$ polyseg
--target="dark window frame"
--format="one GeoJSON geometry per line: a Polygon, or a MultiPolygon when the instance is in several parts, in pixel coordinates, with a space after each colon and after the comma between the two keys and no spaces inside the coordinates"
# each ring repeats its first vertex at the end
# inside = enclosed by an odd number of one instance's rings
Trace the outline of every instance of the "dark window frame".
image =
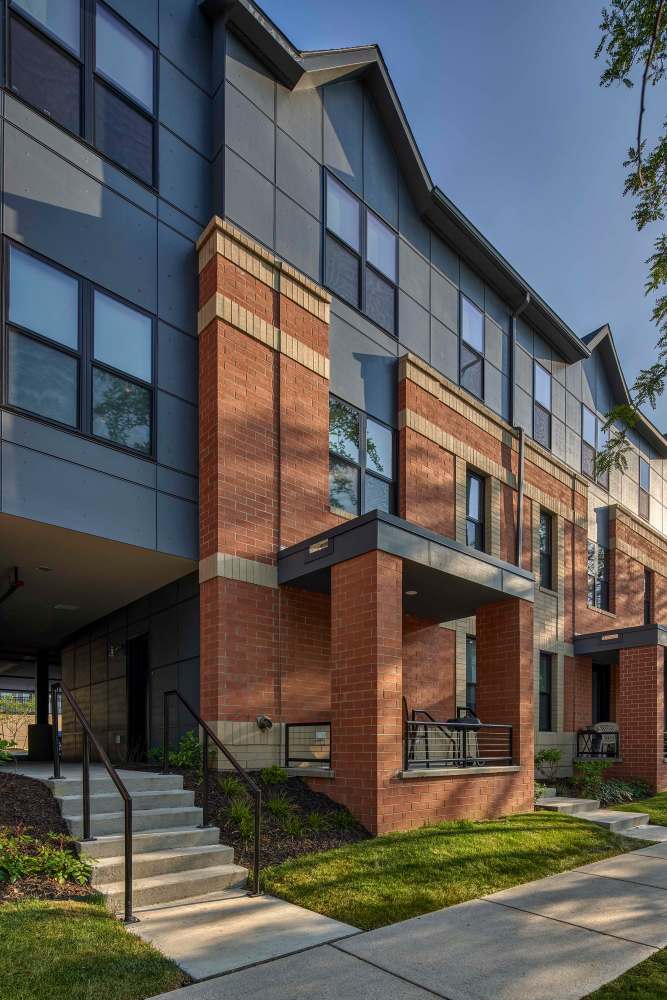
{"type": "Polygon", "coordinates": [[[486,552],[486,478],[479,473],[469,469],[466,474],[466,544],[477,551],[486,552]],[[478,481],[480,488],[480,495],[481,517],[477,519],[470,514],[470,484],[471,480],[478,481]],[[472,545],[468,542],[468,532],[469,527],[473,528],[476,540],[476,543],[472,545]]]}
{"type": "Polygon", "coordinates": [[[653,613],[653,594],[654,576],[653,571],[645,567],[644,572],[643,614],[643,623],[647,625],[652,623],[653,613]]]}
{"type": "Polygon", "coordinates": [[[552,653],[540,651],[539,656],[538,699],[538,728],[540,732],[553,732],[553,668],[554,658],[552,653]],[[543,685],[543,667],[547,668],[545,672],[548,684],[543,685]]]}
{"type": "Polygon", "coordinates": [[[543,447],[551,451],[552,443],[552,413],[551,409],[547,409],[544,404],[538,401],[536,396],[537,368],[548,377],[550,390],[550,406],[553,392],[552,377],[552,373],[547,370],[537,359],[533,359],[533,439],[543,447]],[[540,438],[536,434],[537,421],[536,416],[538,413],[543,414],[546,419],[548,428],[548,440],[546,443],[540,438]]]}
{"type": "Polygon", "coordinates": [[[459,291],[458,314],[459,327],[458,348],[459,385],[474,398],[484,401],[485,391],[485,352],[486,342],[485,313],[470,297],[459,291]],[[464,300],[480,313],[482,317],[482,339],[483,343],[481,352],[466,339],[463,334],[463,304],[464,300]],[[480,363],[481,379],[481,389],[479,395],[462,383],[462,351],[464,347],[480,363]]]}
{"type": "MultiPolygon", "coordinates": [[[[387,484],[389,488],[389,513],[394,513],[397,509],[397,466],[398,450],[397,435],[395,429],[385,422],[369,414],[332,393],[329,393],[329,403],[335,401],[356,413],[359,421],[359,429],[358,462],[335,451],[331,446],[331,441],[329,435],[329,457],[334,456],[337,461],[357,470],[359,479],[358,502],[357,516],[361,516],[365,512],[366,480],[367,475],[387,484]],[[391,434],[392,440],[392,478],[383,475],[368,465],[367,460],[367,423],[369,419],[388,430],[391,434]]],[[[330,506],[335,510],[342,509],[331,504],[330,498],[330,506]]]]}
{"type": "Polygon", "coordinates": [[[323,224],[324,236],[322,250],[322,271],[325,287],[386,334],[398,339],[398,283],[399,261],[399,231],[377,212],[370,208],[347,184],[331,171],[323,168],[324,175],[323,194],[323,224]],[[359,207],[359,249],[355,248],[329,227],[327,215],[328,189],[330,179],[343,188],[347,194],[355,200],[359,207]],[[358,288],[357,301],[353,302],[341,295],[339,291],[327,283],[327,239],[335,241],[347,252],[357,258],[358,276],[358,288]],[[374,217],[393,234],[395,241],[395,267],[396,279],[394,282],[367,258],[367,228],[369,215],[374,217]],[[386,327],[367,311],[366,270],[370,270],[377,279],[383,282],[393,290],[393,303],[394,317],[393,330],[386,327]]]}
{"type": "Polygon", "coordinates": [[[159,190],[159,53],[157,47],[120,14],[102,0],[80,0],[81,17],[80,28],[80,52],[76,53],[62,40],[28,13],[8,0],[3,0],[5,20],[5,85],[13,97],[68,134],[75,137],[136,182],[154,192],[159,190]],[[80,68],[80,99],[79,116],[80,130],[76,132],[57,122],[41,108],[31,103],[11,87],[10,78],[11,52],[11,21],[15,18],[42,37],[47,43],[59,49],[63,55],[78,63],[80,68]],[[96,69],[96,6],[102,6],[131,33],[152,51],[153,67],[153,108],[151,112],[118,84],[96,69]],[[113,94],[152,125],[152,177],[150,183],[130,170],[96,145],[95,130],[95,84],[97,80],[113,94]]]}
{"type": "Polygon", "coordinates": [[[554,515],[549,511],[544,508],[540,508],[539,553],[540,579],[540,585],[543,589],[554,590],[553,563],[553,539],[554,515]],[[542,523],[548,524],[548,530],[545,534],[549,545],[543,549],[543,538],[542,523]]]}
{"type": "Polygon", "coordinates": [[[476,636],[467,634],[466,637],[466,708],[474,714],[476,714],[477,666],[476,661],[476,636]],[[469,649],[474,647],[475,655],[475,680],[470,680],[471,675],[470,666],[469,649]]]}
{"type": "Polygon", "coordinates": [[[587,543],[587,606],[593,609],[606,611],[610,611],[609,576],[609,549],[589,539],[587,543]],[[600,558],[600,552],[604,553],[602,560],[600,558]],[[599,568],[602,563],[602,570],[599,568]]]}
{"type": "Polygon", "coordinates": [[[599,442],[604,422],[595,411],[582,402],[581,407],[581,470],[583,475],[604,489],[609,490],[609,473],[605,472],[598,475],[595,474],[595,466],[597,459],[599,448],[599,442]],[[584,438],[584,410],[593,416],[595,427],[595,442],[593,445],[584,438]],[[585,458],[587,448],[592,454],[592,474],[586,470],[584,458],[585,458]]]}
{"type": "Polygon", "coordinates": [[[649,461],[640,454],[638,469],[638,513],[641,518],[648,522],[650,519],[650,496],[651,470],[649,461]],[[642,463],[646,466],[648,477],[648,489],[642,488],[642,463]]]}
{"type": "Polygon", "coordinates": [[[6,237],[3,242],[2,277],[2,292],[3,296],[1,352],[2,356],[1,405],[5,409],[55,427],[148,461],[156,462],[157,380],[157,322],[153,315],[106,288],[81,276],[59,263],[6,237]],[[11,246],[75,280],[78,284],[78,351],[9,320],[10,282],[10,250],[11,246]],[[77,398],[77,425],[73,426],[9,403],[9,335],[12,330],[50,348],[77,359],[78,363],[77,398]],[[96,290],[111,299],[148,318],[151,325],[151,381],[147,382],[94,358],[94,294],[96,290]],[[93,433],[93,371],[96,367],[116,377],[150,391],[150,451],[142,451],[93,433]]]}

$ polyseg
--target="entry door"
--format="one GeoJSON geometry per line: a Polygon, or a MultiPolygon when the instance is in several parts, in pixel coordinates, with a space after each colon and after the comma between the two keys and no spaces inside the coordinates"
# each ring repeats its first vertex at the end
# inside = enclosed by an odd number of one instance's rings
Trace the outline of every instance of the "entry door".
{"type": "Polygon", "coordinates": [[[128,762],[145,762],[148,745],[148,686],[149,682],[148,635],[142,635],[127,642],[126,653],[127,675],[126,679],[128,734],[127,744],[128,750],[128,762]]]}
{"type": "Polygon", "coordinates": [[[607,665],[593,664],[592,669],[592,719],[593,723],[614,721],[610,719],[611,708],[611,668],[607,665]]]}

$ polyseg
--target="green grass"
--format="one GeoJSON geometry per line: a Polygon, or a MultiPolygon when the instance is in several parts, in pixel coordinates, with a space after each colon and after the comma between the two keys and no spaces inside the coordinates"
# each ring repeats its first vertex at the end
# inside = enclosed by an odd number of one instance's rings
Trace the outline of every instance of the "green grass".
{"type": "Polygon", "coordinates": [[[639,812],[647,813],[650,817],[650,822],[657,825],[667,826],[667,791],[645,799],[640,799],[620,805],[612,806],[611,808],[622,811],[639,812]]]}
{"type": "Polygon", "coordinates": [[[545,811],[486,822],[448,822],[403,833],[391,834],[318,854],[304,855],[292,861],[266,869],[263,877],[265,889],[287,900],[362,929],[372,929],[475,898],[487,893],[560,872],[643,846],[640,841],[623,838],[575,818],[545,811]]]}
{"type": "Polygon", "coordinates": [[[121,922],[113,918],[98,898],[92,901],[78,902],[57,902],[30,900],[0,905],[0,982],[10,991],[1,995],[17,1000],[142,1000],[188,983],[187,977],[175,964],[164,957],[153,947],[127,931],[121,922]]]}
{"type": "Polygon", "coordinates": [[[585,1000],[667,1000],[667,949],[663,949],[648,959],[632,968],[615,980],[607,984],[588,996],[585,1000]]]}

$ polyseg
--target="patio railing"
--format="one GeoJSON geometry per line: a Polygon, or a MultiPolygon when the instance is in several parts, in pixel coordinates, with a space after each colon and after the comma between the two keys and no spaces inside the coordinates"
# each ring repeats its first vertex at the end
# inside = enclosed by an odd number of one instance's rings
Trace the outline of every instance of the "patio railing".
{"type": "Polygon", "coordinates": [[[498,766],[513,765],[513,732],[511,724],[481,723],[473,717],[441,722],[428,718],[424,719],[413,719],[406,721],[405,750],[404,767],[408,770],[450,767],[454,768],[498,766]]]}
{"type": "Polygon", "coordinates": [[[620,755],[620,740],[618,732],[600,732],[594,729],[584,729],[577,732],[577,757],[587,759],[617,759],[620,755]]]}
{"type": "Polygon", "coordinates": [[[331,768],[331,722],[318,722],[316,723],[294,723],[285,725],[285,764],[286,768],[295,767],[304,767],[331,768]]]}

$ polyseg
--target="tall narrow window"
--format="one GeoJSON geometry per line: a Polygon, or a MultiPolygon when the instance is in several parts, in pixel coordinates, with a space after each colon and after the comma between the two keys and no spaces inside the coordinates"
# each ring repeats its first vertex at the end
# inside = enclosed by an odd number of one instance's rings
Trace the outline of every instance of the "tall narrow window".
{"type": "Polygon", "coordinates": [[[594,541],[588,541],[587,575],[587,597],[589,606],[603,610],[609,610],[609,581],[608,550],[594,541]]]}
{"type": "Polygon", "coordinates": [[[330,400],[329,447],[329,468],[330,502],[333,508],[356,515],[374,510],[392,512],[394,508],[394,434],[392,429],[332,396],[330,400]]]}
{"type": "Polygon", "coordinates": [[[597,419],[595,414],[586,406],[582,405],[582,472],[591,479],[595,479],[595,467],[597,443],[597,419]]]}
{"type": "Polygon", "coordinates": [[[460,298],[461,320],[460,372],[460,382],[461,386],[477,397],[483,400],[484,392],[483,365],[484,349],[484,314],[468,299],[462,294],[460,298]]]}
{"type": "Polygon", "coordinates": [[[485,547],[485,483],[484,478],[470,471],[467,475],[466,504],[466,544],[480,551],[484,551],[485,547]]]}
{"type": "Polygon", "coordinates": [[[476,637],[468,635],[466,637],[466,706],[471,713],[476,714],[476,697],[477,675],[476,652],[476,637]]]}
{"type": "Polygon", "coordinates": [[[540,568],[540,585],[544,588],[549,589],[553,589],[553,517],[551,513],[542,509],[540,513],[539,536],[540,568]]]}
{"type": "Polygon", "coordinates": [[[639,459],[639,502],[638,506],[639,516],[648,521],[650,509],[650,466],[648,461],[641,457],[639,459]]]}
{"type": "Polygon", "coordinates": [[[551,379],[551,373],[536,361],[534,361],[534,402],[533,425],[533,438],[546,448],[551,448],[551,398],[552,394],[551,379]]]}
{"type": "Polygon", "coordinates": [[[644,624],[650,624],[652,621],[652,600],[653,572],[645,567],[644,572],[643,610],[644,624]]]}
{"type": "Polygon", "coordinates": [[[553,731],[552,720],[552,686],[553,658],[551,653],[540,652],[539,659],[539,730],[543,732],[549,732],[553,731]]]}
{"type": "Polygon", "coordinates": [[[395,310],[397,270],[397,241],[395,233],[371,212],[367,210],[366,258],[365,281],[365,311],[370,318],[390,333],[395,333],[395,310]]]}

